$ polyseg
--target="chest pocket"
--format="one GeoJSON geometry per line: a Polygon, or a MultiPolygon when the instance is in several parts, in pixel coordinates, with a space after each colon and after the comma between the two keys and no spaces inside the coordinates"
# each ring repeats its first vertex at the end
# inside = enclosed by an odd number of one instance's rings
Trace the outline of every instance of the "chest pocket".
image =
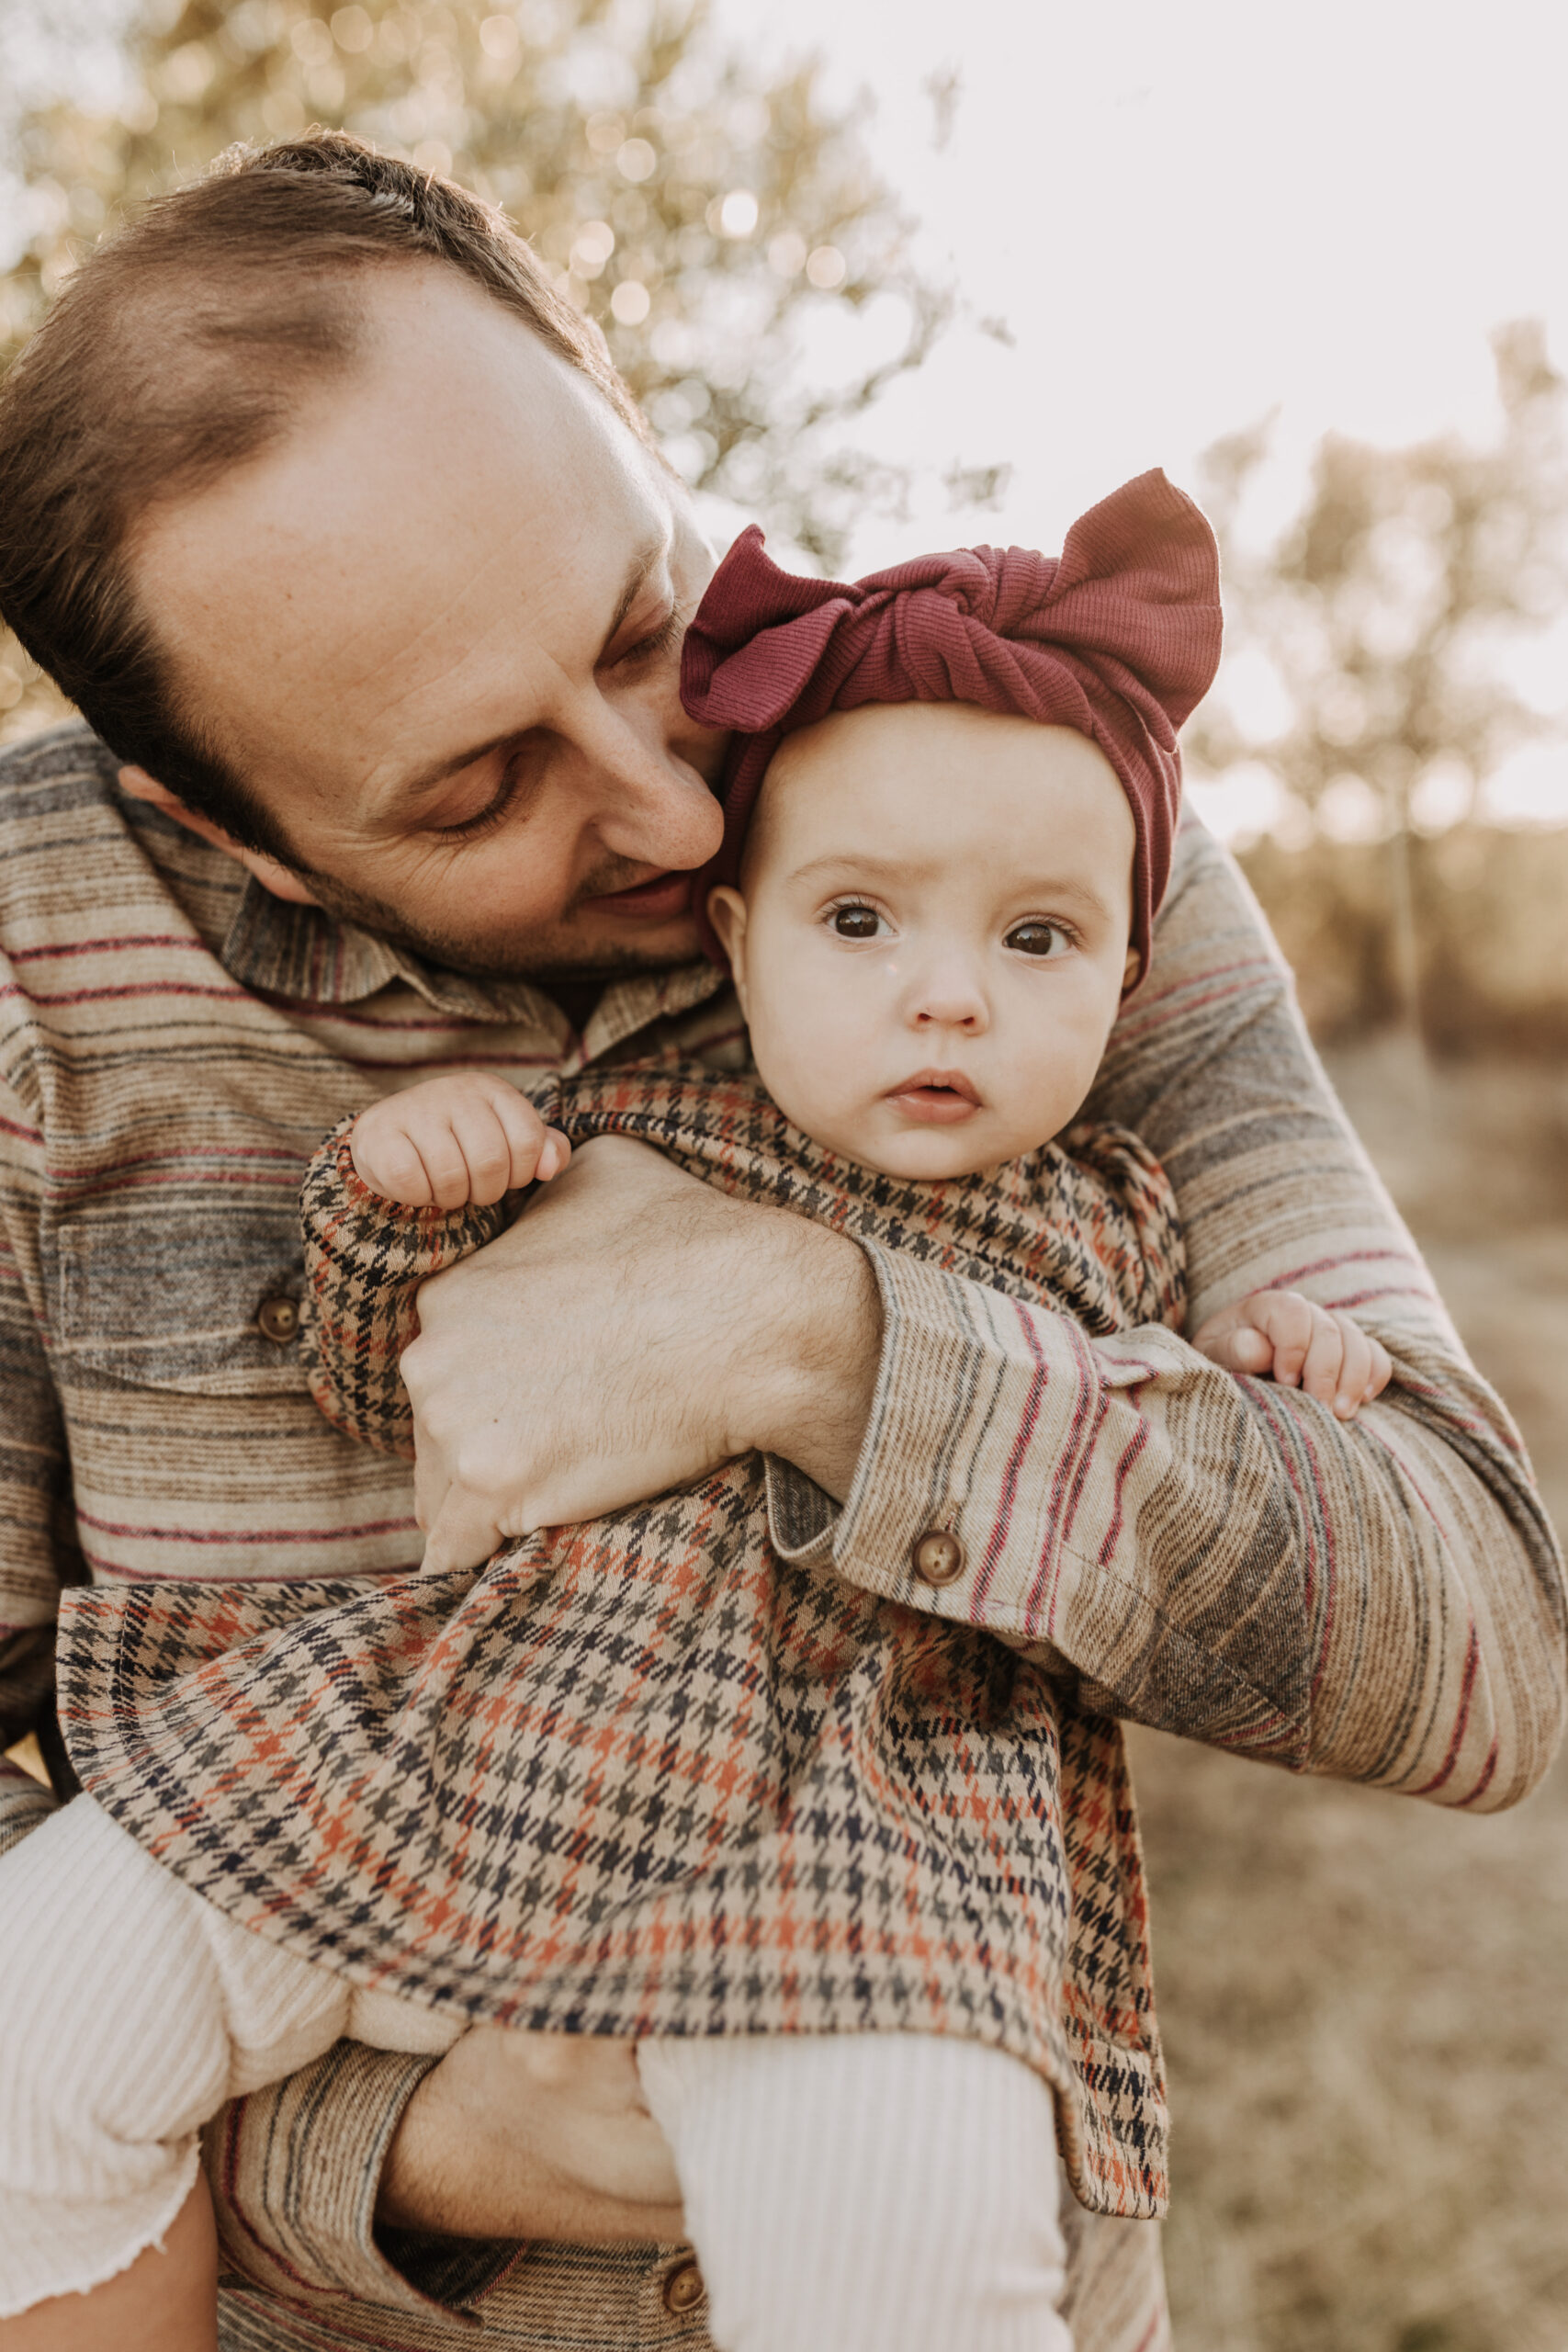
{"type": "Polygon", "coordinates": [[[209,1202],[197,1210],[106,1203],[61,1222],[55,1228],[58,1316],[54,1342],[63,1375],[106,1374],[134,1387],[215,1396],[272,1395],[306,1391],[297,1326],[305,1277],[297,1209],[291,1192],[276,1206],[242,1201],[216,1216],[209,1202]]]}

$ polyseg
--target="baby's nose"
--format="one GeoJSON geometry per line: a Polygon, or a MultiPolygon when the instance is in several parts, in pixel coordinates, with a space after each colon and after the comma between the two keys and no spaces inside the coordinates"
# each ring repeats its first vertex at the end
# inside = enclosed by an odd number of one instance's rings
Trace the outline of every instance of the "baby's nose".
{"type": "Polygon", "coordinates": [[[945,961],[926,972],[910,995],[910,1011],[916,1026],[953,1028],[971,1033],[985,1028],[989,1016],[985,993],[976,975],[962,960],[945,961]]]}

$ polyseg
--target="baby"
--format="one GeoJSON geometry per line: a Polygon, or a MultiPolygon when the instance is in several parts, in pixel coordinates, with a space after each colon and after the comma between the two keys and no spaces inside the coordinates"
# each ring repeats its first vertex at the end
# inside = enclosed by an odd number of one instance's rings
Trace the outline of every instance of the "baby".
{"type": "MultiPolygon", "coordinates": [[[[736,886],[715,887],[706,911],[731,967],[757,1072],[773,1102],[806,1136],[862,1167],[929,1183],[985,1171],[1031,1153],[1066,1130],[1089,1090],[1121,1001],[1141,975],[1130,936],[1134,827],[1127,800],[1107,759],[1085,736],[956,703],[865,706],[791,734],[772,759],[736,886]]],[[[506,1081],[464,1071],[385,1098],[355,1121],[349,1143],[354,1170],[381,1199],[423,1209],[489,1204],[564,1170],[571,1142],[506,1081]]],[[[1262,1291],[1213,1315],[1191,1338],[1196,1349],[1229,1371],[1301,1386],[1345,1419],[1381,1393],[1391,1374],[1385,1351],[1351,1318],[1290,1291],[1262,1291]]]]}
{"type": "MultiPolygon", "coordinates": [[[[292,2070],[344,2031],[391,2047],[446,2047],[469,2019],[636,2036],[647,2101],[671,2144],[721,2352],[1065,2352],[1057,2141],[1085,2199],[1115,2210],[1107,2182],[1137,2174],[1081,2092],[1107,2047],[1062,2008],[1073,1905],[1056,1793],[1069,1705],[1044,1671],[961,1622],[851,1589],[820,1556],[821,1497],[783,1465],[750,1463],[591,1526],[524,1534],[479,1574],[459,1566],[366,1596],[316,1589],[225,1600],[203,1652],[186,1597],[150,1627],[190,1645],[191,1674],[141,1709],[137,1756],[202,1749],[243,1714],[234,1786],[265,1756],[285,1779],[255,1786],[250,1858],[204,1844],[168,1768],[154,1787],[107,1752],[124,1719],[67,1659],[63,1708],[92,1790],[1,1868],[0,1993],[11,2082],[0,2222],[0,2315],[109,2279],[167,2227],[190,2187],[194,2127],[232,2092],[292,2070]],[[73,1887],[92,1904],[114,1959],[102,2020],[51,2019],[42,1963],[73,1887]],[[351,1784],[357,1827],[348,1864],[336,1793],[351,1784]]],[[[833,1220],[1105,1331],[1182,1317],[1180,1234],[1167,1181],[1133,1136],[1072,1125],[1146,955],[1175,814],[1175,732],[1218,655],[1213,548],[1197,511],[1149,476],[1078,525],[1059,566],[979,550],[992,592],[949,557],[847,591],[776,573],[750,533],[722,565],[692,632],[685,686],[694,707],[746,729],[729,776],[726,864],[705,903],[748,1023],[756,1080],[659,1062],[593,1070],[528,1100],[480,1073],[458,1073],[388,1098],[328,1139],[304,1193],[317,1401],[367,1442],[407,1448],[395,1369],[420,1281],[500,1230],[505,1195],[556,1178],[596,1135],[635,1135],[728,1189],[833,1220]],[[1071,562],[1120,547],[1122,612],[1086,692],[1071,562]],[[1148,627],[1183,604],[1199,618],[1189,682],[1160,682],[1148,627]]],[[[1389,1380],[1389,1360],[1349,1317],[1267,1292],[1213,1317],[1193,1343],[1229,1372],[1293,1382],[1347,1418],[1389,1380]]],[[[1116,1725],[1082,1716],[1071,1736],[1100,1758],[1111,1816],[1127,1812],[1116,1725]]],[[[912,1574],[940,1589],[965,1566],[960,1515],[919,1545],[912,1574]]]]}

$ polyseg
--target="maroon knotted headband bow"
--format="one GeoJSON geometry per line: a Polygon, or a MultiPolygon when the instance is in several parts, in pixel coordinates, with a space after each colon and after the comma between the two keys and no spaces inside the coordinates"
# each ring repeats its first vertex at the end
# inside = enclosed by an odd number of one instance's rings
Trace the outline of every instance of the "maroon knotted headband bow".
{"type": "Polygon", "coordinates": [[[684,639],[681,690],[686,711],[705,724],[739,730],[724,769],[725,840],[698,892],[738,876],[745,831],[766,769],[782,737],[829,714],[878,702],[954,701],[1077,729],[1100,745],[1125,788],[1136,826],[1132,942],[1147,971],[1152,922],[1167,885],[1181,786],[1177,731],[1210,686],[1218,662],[1222,632],[1217,550],[1211,528],[1195,504],[1155,469],[1125,484],[1071,526],[1060,557],[987,547],[925,556],[848,585],[786,574],[771,561],[756,526],[743,532],[718,567],[684,639]]]}

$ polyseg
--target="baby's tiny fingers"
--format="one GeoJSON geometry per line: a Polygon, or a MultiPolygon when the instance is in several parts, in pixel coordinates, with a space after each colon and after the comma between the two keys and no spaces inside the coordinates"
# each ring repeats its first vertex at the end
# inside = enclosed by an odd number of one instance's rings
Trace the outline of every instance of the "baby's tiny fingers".
{"type": "Polygon", "coordinates": [[[362,1135],[358,1123],[350,1136],[351,1159],[361,1181],[382,1198],[414,1208],[430,1205],[433,1196],[430,1180],[418,1149],[407,1133],[400,1129],[380,1133],[376,1125],[367,1125],[362,1135]]]}
{"type": "Polygon", "coordinates": [[[1371,1340],[1371,1368],[1368,1382],[1363,1391],[1362,1402],[1371,1402],[1382,1394],[1391,1382],[1393,1375],[1393,1363],[1387,1351],[1380,1341],[1371,1340]]]}
{"type": "Polygon", "coordinates": [[[1264,1332],[1273,1350],[1272,1368],[1275,1383],[1293,1387],[1303,1381],[1316,1328],[1315,1311],[1299,1293],[1261,1293],[1252,1304],[1257,1327],[1264,1332]]]}
{"type": "Polygon", "coordinates": [[[457,1115],[434,1111],[412,1134],[429,1181],[432,1204],[445,1214],[462,1206],[474,1196],[467,1138],[457,1115]]]}
{"type": "Polygon", "coordinates": [[[1337,1312],[1333,1318],[1341,1335],[1343,1351],[1334,1400],[1335,1415],[1343,1419],[1352,1419],[1359,1408],[1371,1371],[1371,1343],[1366,1333],[1348,1316],[1337,1312]]]}
{"type": "Polygon", "coordinates": [[[571,1149],[570,1139],[559,1129],[548,1128],[540,1152],[535,1174],[539,1181],[547,1182],[562,1171],[570,1160],[571,1149]]]}
{"type": "Polygon", "coordinates": [[[1345,1352],[1345,1335],[1336,1318],[1323,1310],[1314,1309],[1314,1329],[1303,1366],[1301,1385],[1304,1392],[1324,1405],[1333,1406],[1341,1386],[1341,1372],[1345,1352]]]}
{"type": "MultiPolygon", "coordinates": [[[[488,1098],[467,1102],[454,1114],[453,1125],[466,1168],[466,1190],[461,1199],[487,1207],[502,1198],[511,1181],[512,1147],[499,1103],[488,1098]]],[[[444,1206],[461,1205],[461,1202],[443,1203],[444,1206]]]]}
{"type": "Polygon", "coordinates": [[[534,1105],[515,1089],[507,1086],[495,1102],[496,1113],[508,1143],[509,1163],[506,1190],[521,1189],[547,1172],[542,1164],[550,1134],[534,1105]]]}

